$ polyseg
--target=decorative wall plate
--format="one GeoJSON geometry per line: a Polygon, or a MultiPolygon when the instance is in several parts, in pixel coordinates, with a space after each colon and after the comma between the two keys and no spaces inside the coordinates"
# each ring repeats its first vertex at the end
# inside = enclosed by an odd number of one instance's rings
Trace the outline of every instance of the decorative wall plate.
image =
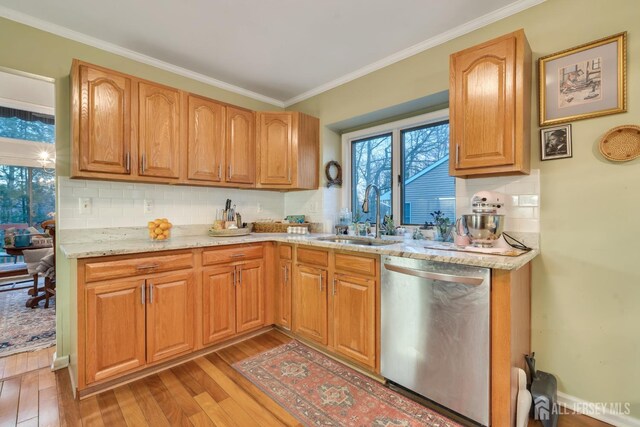
{"type": "Polygon", "coordinates": [[[601,153],[606,159],[619,162],[632,160],[640,156],[640,126],[632,125],[624,125],[613,128],[604,135],[600,141],[599,145],[599,149],[601,153]]]}

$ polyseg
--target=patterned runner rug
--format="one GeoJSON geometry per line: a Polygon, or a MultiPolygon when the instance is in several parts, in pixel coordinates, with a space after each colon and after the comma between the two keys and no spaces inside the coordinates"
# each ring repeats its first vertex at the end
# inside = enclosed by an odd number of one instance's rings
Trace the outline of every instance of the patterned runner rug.
{"type": "Polygon", "coordinates": [[[288,411],[306,426],[355,426],[390,427],[411,426],[448,427],[459,427],[459,424],[387,388],[375,381],[347,367],[296,341],[293,341],[234,364],[233,367],[288,411]]]}
{"type": "Polygon", "coordinates": [[[40,302],[39,307],[32,309],[24,306],[29,296],[26,289],[16,291],[0,292],[0,358],[17,353],[42,349],[55,345],[55,298],[50,299],[49,309],[43,309],[44,301],[40,302]]]}

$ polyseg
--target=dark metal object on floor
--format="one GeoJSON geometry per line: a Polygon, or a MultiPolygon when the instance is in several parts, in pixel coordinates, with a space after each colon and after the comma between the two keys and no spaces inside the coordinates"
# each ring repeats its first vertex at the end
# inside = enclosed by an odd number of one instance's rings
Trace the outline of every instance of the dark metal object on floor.
{"type": "Polygon", "coordinates": [[[535,365],[535,352],[530,355],[525,355],[525,359],[529,368],[531,379],[530,391],[532,396],[533,403],[532,408],[534,419],[540,421],[544,427],[557,427],[558,422],[557,381],[554,375],[546,372],[536,370],[535,365]]]}

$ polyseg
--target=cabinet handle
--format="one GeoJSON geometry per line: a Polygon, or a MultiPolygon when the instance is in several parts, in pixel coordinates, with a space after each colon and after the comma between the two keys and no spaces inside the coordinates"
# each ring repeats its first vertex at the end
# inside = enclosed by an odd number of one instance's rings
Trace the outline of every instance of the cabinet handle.
{"type": "Polygon", "coordinates": [[[146,287],[144,281],[141,286],[141,304],[144,305],[145,305],[146,301],[146,287]]]}
{"type": "Polygon", "coordinates": [[[231,165],[229,165],[227,169],[228,169],[228,179],[231,179],[231,165]]]}
{"type": "Polygon", "coordinates": [[[319,276],[319,290],[322,294],[323,289],[322,285],[323,279],[323,274],[322,272],[319,276]]]}
{"type": "Polygon", "coordinates": [[[221,179],[221,165],[218,165],[218,179],[221,179]]]}
{"type": "Polygon", "coordinates": [[[130,154],[128,151],[125,155],[125,164],[126,172],[130,172],[130,154]]]}
{"type": "Polygon", "coordinates": [[[153,292],[154,288],[153,283],[150,282],[149,285],[149,301],[152,305],[153,301],[153,292]]]}
{"type": "Polygon", "coordinates": [[[140,265],[135,268],[138,270],[143,270],[154,269],[159,267],[159,264],[143,264],[145,265],[140,265]]]}
{"type": "Polygon", "coordinates": [[[236,285],[237,271],[234,267],[233,274],[233,284],[235,288],[236,285]]]}
{"type": "Polygon", "coordinates": [[[245,257],[245,254],[243,253],[236,253],[238,254],[233,254],[229,256],[232,258],[236,258],[245,257]]]}
{"type": "Polygon", "coordinates": [[[336,284],[337,280],[334,276],[333,281],[333,289],[332,293],[334,297],[336,294],[336,284]]]}
{"type": "Polygon", "coordinates": [[[141,174],[144,174],[146,167],[146,158],[145,154],[142,154],[141,163],[141,174]]]}
{"type": "Polygon", "coordinates": [[[239,279],[238,284],[241,285],[242,283],[242,269],[240,266],[238,270],[239,275],[239,279]]]}
{"type": "Polygon", "coordinates": [[[455,154],[456,158],[455,163],[456,161],[456,165],[459,165],[459,144],[456,144],[456,152],[455,154]]]}
{"type": "Polygon", "coordinates": [[[291,169],[291,165],[289,165],[288,172],[288,182],[291,183],[291,173],[292,175],[291,169]]]}

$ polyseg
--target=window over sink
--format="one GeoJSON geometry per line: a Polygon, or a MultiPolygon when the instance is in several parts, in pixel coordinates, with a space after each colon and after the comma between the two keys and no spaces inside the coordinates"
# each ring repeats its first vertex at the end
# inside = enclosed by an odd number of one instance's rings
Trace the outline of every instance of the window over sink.
{"type": "Polygon", "coordinates": [[[366,187],[370,184],[375,184],[380,190],[380,202],[381,216],[392,214],[396,224],[409,225],[422,225],[433,220],[432,212],[440,211],[454,222],[456,216],[455,207],[455,179],[448,174],[449,146],[449,132],[448,109],[438,111],[354,132],[343,135],[343,154],[345,169],[345,176],[343,206],[350,208],[353,213],[354,220],[375,222],[376,214],[374,201],[370,200],[371,211],[366,214],[362,212],[362,205],[366,187]]]}

